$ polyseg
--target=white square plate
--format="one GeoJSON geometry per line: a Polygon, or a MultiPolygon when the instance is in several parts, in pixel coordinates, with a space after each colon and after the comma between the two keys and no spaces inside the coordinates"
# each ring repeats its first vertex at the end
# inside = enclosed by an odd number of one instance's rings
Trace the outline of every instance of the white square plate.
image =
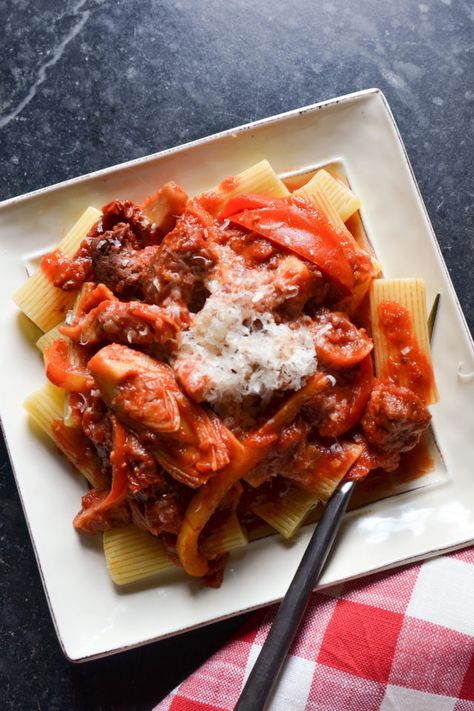
{"type": "Polygon", "coordinates": [[[276,601],[285,594],[311,532],[305,529],[291,546],[273,537],[252,543],[244,554],[231,560],[221,589],[206,589],[177,572],[157,583],[125,592],[117,589],[109,579],[98,538],[90,539],[78,534],[71,525],[86,485],[72,472],[63,458],[32,432],[21,402],[45,380],[40,355],[31,344],[31,333],[9,297],[25,278],[25,269],[37,254],[56,243],[88,204],[99,206],[116,197],[140,201],[165,181],[175,179],[192,195],[266,157],[280,174],[340,159],[356,193],[362,198],[364,226],[388,277],[421,276],[427,281],[429,304],[438,291],[443,295],[433,344],[434,362],[441,400],[433,409],[433,425],[449,473],[440,484],[386,499],[346,516],[337,547],[322,579],[323,586],[469,543],[474,540],[474,383],[458,377],[458,363],[463,362],[465,370],[474,370],[473,346],[389,107],[379,90],[368,90],[297,110],[6,201],[0,207],[0,225],[2,366],[0,370],[1,414],[11,459],[55,626],[64,652],[70,660],[79,661],[120,651],[276,601]]]}

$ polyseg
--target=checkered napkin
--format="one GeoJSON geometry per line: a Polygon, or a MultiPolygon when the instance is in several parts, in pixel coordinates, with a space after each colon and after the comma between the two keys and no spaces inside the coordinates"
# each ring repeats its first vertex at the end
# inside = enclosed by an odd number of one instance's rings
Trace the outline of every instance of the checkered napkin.
{"type": "MultiPolygon", "coordinates": [[[[270,711],[474,711],[474,547],[466,550],[393,571],[370,576],[313,594],[303,623],[293,643],[277,688],[269,705],[270,711]]],[[[238,634],[159,704],[153,711],[220,711],[233,709],[243,685],[266,637],[276,610],[276,605],[255,614],[238,634]]]]}

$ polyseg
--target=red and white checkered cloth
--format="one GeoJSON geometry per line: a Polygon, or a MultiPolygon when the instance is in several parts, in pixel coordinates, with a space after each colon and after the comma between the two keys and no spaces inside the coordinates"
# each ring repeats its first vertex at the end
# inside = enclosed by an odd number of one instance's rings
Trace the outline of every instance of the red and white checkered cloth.
{"type": "MultiPolygon", "coordinates": [[[[474,547],[390,572],[376,574],[313,594],[304,622],[293,643],[277,688],[269,705],[270,711],[474,711],[474,547]]],[[[277,607],[273,606],[254,614],[237,636],[216,653],[157,706],[153,711],[221,711],[233,709],[244,683],[265,639],[277,607]]]]}

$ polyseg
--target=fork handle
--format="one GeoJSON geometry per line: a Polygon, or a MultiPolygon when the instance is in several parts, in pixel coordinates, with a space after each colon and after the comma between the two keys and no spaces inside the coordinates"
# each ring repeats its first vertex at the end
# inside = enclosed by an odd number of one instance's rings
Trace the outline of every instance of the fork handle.
{"type": "Polygon", "coordinates": [[[280,605],[266,640],[242,691],[234,711],[263,711],[269,696],[277,681],[291,643],[307,606],[311,592],[317,583],[335,538],[343,515],[347,507],[355,486],[355,481],[348,481],[343,483],[330,499],[304,553],[303,557],[287,592],[280,605]]]}

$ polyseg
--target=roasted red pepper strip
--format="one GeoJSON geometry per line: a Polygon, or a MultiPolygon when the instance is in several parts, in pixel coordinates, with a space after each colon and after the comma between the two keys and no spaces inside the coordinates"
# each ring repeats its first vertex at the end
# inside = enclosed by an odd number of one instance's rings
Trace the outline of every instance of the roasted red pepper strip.
{"type": "Polygon", "coordinates": [[[313,263],[327,276],[335,282],[349,291],[354,283],[354,276],[348,259],[341,244],[337,230],[332,226],[324,215],[314,209],[303,199],[293,197],[287,204],[248,210],[231,217],[232,222],[265,237],[272,242],[293,252],[313,263]]]}
{"type": "Polygon", "coordinates": [[[278,203],[284,204],[282,201],[277,199],[249,193],[237,196],[229,200],[222,209],[218,215],[218,219],[225,219],[231,216],[246,210],[252,210],[265,207],[272,207],[278,205],[278,203]]]}
{"type": "Polygon", "coordinates": [[[339,401],[346,402],[346,406],[338,406],[336,413],[343,415],[335,419],[329,418],[318,427],[319,432],[322,436],[329,437],[339,437],[349,431],[360,419],[364,411],[371,393],[373,385],[373,371],[370,353],[361,361],[357,375],[351,385],[335,385],[331,392],[333,396],[339,401]]]}
{"type": "Polygon", "coordinates": [[[109,492],[104,492],[103,497],[98,497],[96,502],[88,508],[81,510],[74,519],[74,526],[79,529],[87,531],[89,522],[93,521],[96,516],[101,512],[105,511],[122,502],[127,493],[127,486],[128,482],[126,453],[127,433],[125,429],[116,418],[112,416],[114,439],[113,449],[110,456],[110,461],[112,465],[112,480],[109,492]]]}
{"type": "Polygon", "coordinates": [[[47,378],[54,384],[70,392],[87,392],[94,384],[94,380],[87,370],[74,365],[69,358],[69,348],[68,343],[64,340],[58,339],[45,349],[44,354],[44,359],[47,378]]]}
{"type": "Polygon", "coordinates": [[[112,417],[113,431],[113,449],[110,456],[110,461],[112,465],[112,483],[110,491],[103,505],[108,507],[121,501],[125,496],[127,492],[127,462],[125,454],[127,439],[127,432],[116,417],[112,417]]]}
{"type": "Polygon", "coordinates": [[[355,426],[362,416],[368,402],[373,385],[373,371],[371,355],[369,354],[361,361],[358,374],[353,386],[353,399],[350,410],[344,424],[344,433],[350,429],[355,426]]]}

